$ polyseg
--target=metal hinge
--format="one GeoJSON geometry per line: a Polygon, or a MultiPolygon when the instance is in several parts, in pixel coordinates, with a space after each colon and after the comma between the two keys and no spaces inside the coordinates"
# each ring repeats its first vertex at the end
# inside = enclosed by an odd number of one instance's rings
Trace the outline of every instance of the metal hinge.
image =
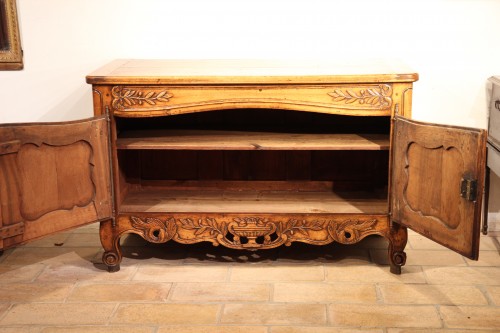
{"type": "Polygon", "coordinates": [[[462,178],[461,183],[460,189],[461,191],[461,197],[462,197],[469,201],[475,201],[477,197],[477,180],[472,179],[468,179],[462,178]]]}

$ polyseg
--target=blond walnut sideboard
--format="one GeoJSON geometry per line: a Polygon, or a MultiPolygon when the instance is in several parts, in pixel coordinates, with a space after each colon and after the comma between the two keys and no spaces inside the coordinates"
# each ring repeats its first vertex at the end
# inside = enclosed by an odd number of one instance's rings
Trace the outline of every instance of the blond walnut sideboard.
{"type": "Polygon", "coordinates": [[[377,66],[352,66],[321,63],[220,60],[118,60],[87,76],[92,88],[95,117],[76,122],[1,125],[0,130],[0,248],[4,249],[63,230],[100,220],[100,236],[104,250],[103,261],[111,272],[118,270],[122,257],[119,240],[124,234],[134,233],[153,243],[172,241],[187,244],[206,242],[235,249],[261,250],[290,245],[295,242],[323,245],[331,243],[354,244],[369,235],[380,235],[388,240],[388,252],[392,273],[400,273],[406,259],[407,227],[469,258],[477,260],[483,187],[486,135],[483,130],[422,123],[411,120],[412,83],[419,77],[410,71],[377,66]]]}

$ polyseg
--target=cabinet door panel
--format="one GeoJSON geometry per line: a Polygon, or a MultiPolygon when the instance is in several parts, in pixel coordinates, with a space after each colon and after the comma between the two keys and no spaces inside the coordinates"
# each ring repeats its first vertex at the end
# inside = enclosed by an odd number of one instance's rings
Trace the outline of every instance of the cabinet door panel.
{"type": "Polygon", "coordinates": [[[478,259],[479,235],[484,177],[486,134],[484,130],[429,124],[413,121],[397,116],[394,121],[392,177],[392,197],[391,202],[392,220],[397,222],[471,259],[478,259]]]}
{"type": "Polygon", "coordinates": [[[111,217],[112,210],[108,134],[106,118],[101,117],[81,121],[60,123],[20,124],[0,125],[0,249],[8,247],[60,231],[111,217]]]}

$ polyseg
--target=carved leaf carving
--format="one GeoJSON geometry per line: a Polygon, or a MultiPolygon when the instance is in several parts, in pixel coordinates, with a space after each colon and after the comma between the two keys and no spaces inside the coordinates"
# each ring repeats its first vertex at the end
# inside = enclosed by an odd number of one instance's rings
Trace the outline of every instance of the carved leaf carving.
{"type": "Polygon", "coordinates": [[[214,236],[218,234],[223,234],[225,229],[223,224],[218,224],[214,218],[198,219],[193,219],[188,218],[184,219],[179,219],[182,228],[190,230],[194,230],[194,235],[198,236],[208,231],[211,236],[214,236]]]}
{"type": "Polygon", "coordinates": [[[280,222],[281,233],[285,234],[289,233],[290,235],[294,235],[294,233],[299,233],[306,237],[309,237],[309,230],[319,231],[323,229],[323,224],[318,221],[313,221],[311,224],[304,220],[291,219],[286,222],[280,222]]]}
{"type": "Polygon", "coordinates": [[[115,86],[112,90],[112,94],[113,98],[112,105],[114,109],[119,110],[123,110],[132,107],[136,105],[142,105],[146,103],[150,105],[156,105],[157,102],[168,102],[173,95],[164,90],[157,92],[153,90],[149,91],[136,90],[124,87],[119,86],[115,86]]]}
{"type": "Polygon", "coordinates": [[[356,103],[360,105],[365,105],[377,108],[386,108],[391,106],[392,102],[392,89],[390,85],[385,84],[381,84],[376,87],[370,88],[357,88],[359,87],[348,89],[336,89],[332,92],[327,94],[332,97],[334,102],[343,102],[346,104],[351,104],[356,103]]]}

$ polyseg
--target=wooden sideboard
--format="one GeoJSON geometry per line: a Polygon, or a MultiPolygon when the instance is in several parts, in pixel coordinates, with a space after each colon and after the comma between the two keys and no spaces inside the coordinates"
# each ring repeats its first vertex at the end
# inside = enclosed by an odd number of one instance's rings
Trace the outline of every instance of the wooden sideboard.
{"type": "Polygon", "coordinates": [[[482,194],[484,183],[486,132],[482,130],[422,123],[411,120],[412,84],[419,76],[409,71],[377,66],[352,66],[322,63],[222,60],[119,60],[111,63],[86,77],[92,88],[95,118],[67,123],[4,125],[0,127],[0,173],[1,193],[0,248],[6,248],[58,231],[97,221],[101,221],[100,236],[104,250],[103,261],[111,271],[118,270],[121,261],[120,238],[126,233],[134,233],[153,243],[172,241],[187,244],[205,241],[235,249],[260,250],[302,242],[317,245],[332,243],[355,244],[368,235],[380,235],[388,240],[388,252],[392,273],[400,273],[406,259],[407,227],[472,259],[478,258],[482,194]]]}

